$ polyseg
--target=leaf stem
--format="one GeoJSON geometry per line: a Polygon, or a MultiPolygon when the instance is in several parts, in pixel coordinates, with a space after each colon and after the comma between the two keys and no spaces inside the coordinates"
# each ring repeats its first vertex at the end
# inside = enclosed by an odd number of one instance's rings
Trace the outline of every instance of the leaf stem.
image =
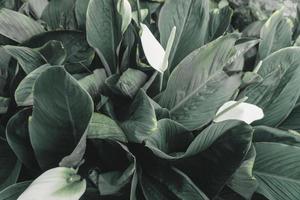
{"type": "Polygon", "coordinates": [[[141,10],[140,12],[141,8],[140,10],[140,4],[139,0],[136,0],[137,11],[138,23],[139,29],[141,27],[140,24],[142,22],[141,19],[141,10]]]}

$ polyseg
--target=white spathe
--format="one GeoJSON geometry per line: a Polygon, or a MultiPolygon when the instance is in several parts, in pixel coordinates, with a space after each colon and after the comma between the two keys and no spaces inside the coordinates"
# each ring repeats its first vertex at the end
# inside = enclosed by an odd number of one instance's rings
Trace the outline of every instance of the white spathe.
{"type": "Polygon", "coordinates": [[[243,102],[239,103],[236,101],[228,101],[219,108],[216,115],[217,116],[214,120],[214,122],[221,122],[227,120],[240,120],[246,122],[247,124],[251,124],[252,122],[263,118],[264,116],[263,110],[259,107],[255,105],[249,103],[245,103],[243,102]],[[225,110],[231,108],[226,112],[225,110]],[[234,106],[233,105],[235,104],[238,104],[234,106]],[[229,108],[232,106],[234,107],[229,108]]]}
{"type": "Polygon", "coordinates": [[[122,24],[121,28],[123,35],[131,22],[132,18],[132,9],[130,4],[128,0],[119,0],[117,4],[117,9],[118,13],[122,16],[122,24]]]}
{"type": "Polygon", "coordinates": [[[162,73],[167,69],[168,65],[169,64],[164,65],[164,61],[166,52],[165,51],[164,49],[154,36],[147,26],[146,25],[141,23],[141,31],[142,29],[141,37],[141,41],[144,53],[149,64],[156,70],[162,73]]]}
{"type": "Polygon", "coordinates": [[[71,168],[62,167],[58,167],[49,170],[45,172],[33,181],[29,187],[21,194],[17,200],[79,200],[81,196],[82,196],[86,189],[86,181],[81,179],[79,175],[77,175],[75,170],[71,168]]]}

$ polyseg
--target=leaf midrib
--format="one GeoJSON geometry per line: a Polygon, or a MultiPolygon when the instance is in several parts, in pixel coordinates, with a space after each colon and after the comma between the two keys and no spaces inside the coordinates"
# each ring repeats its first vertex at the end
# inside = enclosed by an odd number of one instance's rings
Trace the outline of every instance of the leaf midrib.
{"type": "MultiPolygon", "coordinates": [[[[221,74],[223,70],[216,70],[218,71],[214,71],[216,72],[214,73],[200,85],[198,86],[200,87],[195,88],[194,91],[189,94],[178,103],[170,110],[170,114],[171,114],[179,108],[186,102],[190,99],[190,97],[194,96],[200,89],[204,87],[207,83],[218,75],[221,75],[221,74]]],[[[223,75],[226,75],[225,72],[223,75]]]]}
{"type": "Polygon", "coordinates": [[[265,172],[261,172],[254,170],[253,172],[254,176],[255,174],[265,176],[274,178],[282,180],[289,182],[293,182],[299,184],[300,187],[300,180],[297,180],[286,177],[283,177],[278,175],[265,172]]]}

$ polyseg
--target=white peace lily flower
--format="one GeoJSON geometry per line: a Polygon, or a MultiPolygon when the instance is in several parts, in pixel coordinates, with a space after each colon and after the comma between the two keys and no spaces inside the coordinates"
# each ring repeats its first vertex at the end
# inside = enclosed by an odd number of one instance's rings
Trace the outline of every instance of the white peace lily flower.
{"type": "Polygon", "coordinates": [[[240,120],[246,122],[247,124],[251,124],[252,122],[263,118],[264,116],[263,110],[259,107],[255,105],[248,103],[233,101],[229,101],[227,102],[221,106],[217,112],[216,117],[213,122],[221,122],[227,120],[240,120]]]}
{"type": "Polygon", "coordinates": [[[168,60],[172,45],[173,45],[174,40],[176,31],[176,27],[173,27],[172,31],[171,31],[169,39],[167,44],[166,51],[164,49],[154,36],[147,26],[146,25],[141,23],[141,31],[142,29],[141,37],[141,41],[145,56],[150,65],[156,70],[162,73],[167,69],[168,65],[168,60]]]}
{"type": "Polygon", "coordinates": [[[117,4],[117,9],[118,13],[122,16],[122,24],[121,28],[123,34],[124,33],[128,27],[131,22],[132,18],[132,9],[130,4],[128,0],[119,0],[117,4]]]}
{"type": "Polygon", "coordinates": [[[76,170],[71,168],[62,167],[58,167],[49,170],[45,172],[32,182],[30,186],[21,194],[17,200],[79,200],[81,196],[82,196],[86,189],[86,181],[82,179],[79,175],[76,174],[76,170]]]}

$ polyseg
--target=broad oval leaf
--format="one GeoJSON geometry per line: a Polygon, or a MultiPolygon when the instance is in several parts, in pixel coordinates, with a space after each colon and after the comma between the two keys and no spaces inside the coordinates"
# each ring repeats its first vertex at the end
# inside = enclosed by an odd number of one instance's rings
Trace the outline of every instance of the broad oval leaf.
{"type": "Polygon", "coordinates": [[[39,76],[35,83],[33,94],[34,98],[32,118],[29,122],[30,139],[39,164],[42,169],[48,169],[58,165],[59,161],[65,156],[70,154],[76,146],[87,127],[93,112],[93,101],[87,92],[78,84],[76,80],[61,67],[53,67],[48,69],[39,76]]]}
{"type": "Polygon", "coordinates": [[[234,43],[238,38],[238,34],[230,34],[226,36],[221,37],[201,48],[196,50],[184,59],[175,69],[172,73],[168,81],[167,88],[162,94],[159,100],[160,106],[170,109],[171,118],[181,123],[190,130],[194,130],[200,128],[211,121],[220,106],[224,103],[229,100],[240,84],[240,76],[234,76],[228,77],[223,70],[223,69],[233,55],[234,51],[234,43]],[[206,115],[201,114],[206,112],[206,115]]]}
{"type": "Polygon", "coordinates": [[[116,72],[117,66],[117,48],[121,39],[121,28],[120,17],[117,12],[117,4],[116,0],[90,0],[87,11],[86,22],[87,42],[94,48],[99,51],[98,53],[103,63],[110,69],[112,73],[116,72]]]}
{"type": "Polygon", "coordinates": [[[280,50],[272,54],[265,59],[262,63],[258,73],[263,79],[263,81],[249,86],[240,94],[240,98],[247,96],[248,98],[247,103],[255,104],[256,105],[263,109],[265,116],[262,120],[255,122],[256,125],[263,125],[276,126],[280,124],[290,113],[295,105],[300,94],[300,89],[298,86],[300,82],[300,56],[299,58],[300,48],[298,47],[289,47],[280,50]]]}

